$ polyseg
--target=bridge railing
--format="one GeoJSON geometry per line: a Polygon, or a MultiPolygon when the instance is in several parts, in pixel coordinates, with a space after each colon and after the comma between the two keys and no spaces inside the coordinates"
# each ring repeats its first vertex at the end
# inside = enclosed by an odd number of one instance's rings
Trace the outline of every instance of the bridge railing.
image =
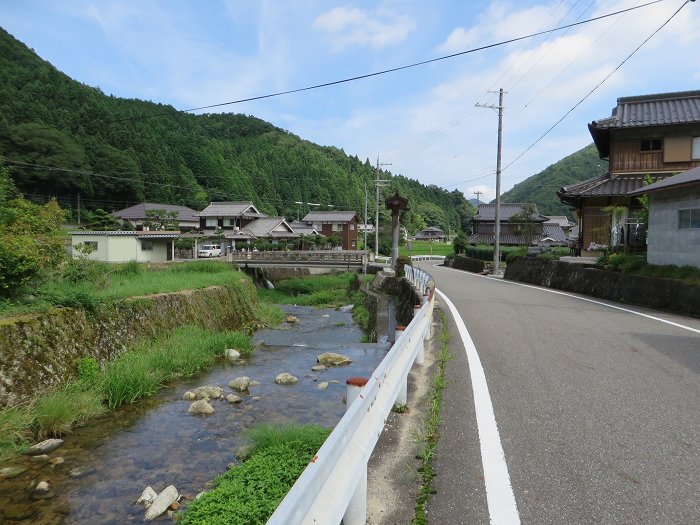
{"type": "Polygon", "coordinates": [[[432,282],[430,276],[419,269],[407,267],[411,282],[418,285],[417,290],[425,299],[411,322],[396,340],[394,344],[367,382],[352,401],[349,390],[347,411],[320,449],[268,521],[267,525],[338,524],[343,520],[344,525],[364,525],[366,521],[367,464],[391,409],[397,403],[406,403],[407,377],[414,362],[422,364],[424,345],[429,337],[434,301],[434,288],[427,288],[432,282]]]}
{"type": "Polygon", "coordinates": [[[308,251],[249,251],[245,252],[239,251],[228,253],[228,260],[232,262],[241,263],[259,263],[278,264],[282,265],[287,264],[311,264],[315,263],[326,264],[361,266],[366,253],[362,251],[354,250],[312,250],[308,251]]]}

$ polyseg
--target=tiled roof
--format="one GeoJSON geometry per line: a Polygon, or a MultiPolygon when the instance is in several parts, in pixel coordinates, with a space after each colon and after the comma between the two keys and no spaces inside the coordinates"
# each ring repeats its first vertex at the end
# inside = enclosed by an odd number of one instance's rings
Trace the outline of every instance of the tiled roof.
{"type": "Polygon", "coordinates": [[[181,236],[179,231],[163,231],[159,230],[153,231],[123,231],[119,230],[117,231],[111,230],[107,231],[85,230],[80,230],[78,231],[70,231],[69,235],[110,236],[132,237],[143,238],[173,238],[181,236]]]}
{"type": "Polygon", "coordinates": [[[265,217],[266,215],[259,212],[251,201],[233,201],[227,202],[213,202],[197,215],[204,217],[233,217],[245,215],[251,217],[265,217]]]}
{"type": "Polygon", "coordinates": [[[550,224],[557,224],[563,228],[568,228],[573,226],[566,216],[545,216],[548,220],[544,223],[545,225],[550,224]]]}
{"type": "MultiPolygon", "coordinates": [[[[631,192],[644,186],[646,175],[642,174],[630,175],[619,175],[612,177],[609,173],[604,175],[590,179],[574,185],[560,188],[557,193],[563,201],[568,197],[599,197],[626,196],[631,192]]],[[[652,175],[652,179],[656,181],[664,178],[667,176],[658,174],[652,175]]]]}
{"type": "MultiPolygon", "coordinates": [[[[544,234],[534,239],[535,242],[542,238],[549,237],[554,240],[553,244],[562,245],[567,243],[566,237],[561,229],[558,225],[551,225],[560,230],[556,232],[553,227],[549,229],[545,228],[544,234]]],[[[528,244],[527,240],[524,236],[512,234],[506,234],[502,233],[500,236],[500,244],[505,245],[524,245],[528,244]]],[[[489,234],[484,233],[480,234],[475,234],[469,237],[468,242],[471,244],[494,244],[494,234],[489,234]]]]}
{"type": "Polygon", "coordinates": [[[243,230],[256,237],[283,236],[288,233],[293,235],[294,233],[289,225],[282,217],[262,217],[254,220],[246,226],[243,230]],[[280,225],[284,225],[285,231],[276,232],[272,231],[280,225]]]}
{"type": "Polygon", "coordinates": [[[700,122],[700,91],[690,91],[618,98],[617,105],[611,117],[599,120],[591,125],[599,129],[612,128],[623,128],[694,123],[700,122]]]}
{"type": "Polygon", "coordinates": [[[144,202],[112,213],[113,216],[126,220],[131,219],[147,219],[146,212],[157,209],[161,209],[169,212],[173,211],[177,212],[177,220],[182,221],[199,222],[197,214],[198,212],[188,207],[175,205],[144,202]]]}
{"type": "Polygon", "coordinates": [[[681,186],[693,184],[700,184],[700,167],[697,167],[670,177],[667,177],[654,183],[632,191],[631,190],[630,195],[640,195],[671,189],[675,189],[681,186]]]}
{"type": "Polygon", "coordinates": [[[352,211],[311,211],[302,220],[306,222],[349,222],[356,216],[356,212],[352,211]]]}
{"type": "Polygon", "coordinates": [[[304,222],[300,221],[293,221],[289,223],[289,224],[296,233],[307,235],[317,235],[318,231],[308,224],[304,222]]]}
{"type": "Polygon", "coordinates": [[[544,236],[552,239],[556,242],[562,244],[567,242],[567,237],[564,231],[560,225],[556,223],[543,223],[544,236]]]}
{"type": "MultiPolygon", "coordinates": [[[[515,203],[501,203],[500,208],[500,221],[507,221],[514,215],[521,213],[525,205],[533,206],[533,212],[530,218],[534,221],[541,222],[547,221],[547,218],[539,214],[535,204],[515,203]]],[[[479,204],[477,215],[472,219],[475,221],[495,221],[496,204],[479,204]]]]}

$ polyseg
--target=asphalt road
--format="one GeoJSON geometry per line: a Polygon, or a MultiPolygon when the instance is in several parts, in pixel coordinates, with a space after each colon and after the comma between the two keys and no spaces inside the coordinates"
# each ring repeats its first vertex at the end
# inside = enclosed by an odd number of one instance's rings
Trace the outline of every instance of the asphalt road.
{"type": "MultiPolygon", "coordinates": [[[[514,518],[498,518],[499,498],[510,489],[492,482],[486,495],[490,458],[483,459],[469,366],[479,366],[467,358],[456,324],[443,300],[439,302],[449,321],[453,360],[449,362],[440,441],[436,456],[435,493],[427,506],[430,525],[502,523],[553,524],[700,524],[700,321],[639,308],[616,305],[683,325],[696,331],[547,290],[423,264],[434,277],[438,288],[452,301],[464,321],[482,364],[517,510],[514,518]]],[[[488,448],[499,440],[481,435],[488,448]]]]}

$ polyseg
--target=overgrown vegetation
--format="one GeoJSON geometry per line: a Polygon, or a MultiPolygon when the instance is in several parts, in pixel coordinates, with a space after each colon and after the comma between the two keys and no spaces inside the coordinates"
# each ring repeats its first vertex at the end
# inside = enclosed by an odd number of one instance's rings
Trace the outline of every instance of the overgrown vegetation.
{"type": "Polygon", "coordinates": [[[420,441],[420,453],[421,465],[419,469],[421,485],[415,508],[415,516],[412,521],[412,525],[423,525],[427,524],[426,506],[430,496],[434,491],[432,483],[433,477],[433,462],[439,438],[439,426],[441,422],[441,412],[442,402],[446,385],[445,374],[446,363],[452,358],[449,348],[449,334],[445,320],[444,312],[440,311],[440,322],[442,329],[440,337],[440,348],[437,356],[438,372],[433,382],[428,413],[423,429],[419,437],[420,441]]]}
{"type": "Polygon", "coordinates": [[[598,259],[597,264],[600,268],[626,273],[658,278],[676,279],[681,280],[690,284],[700,285],[700,268],[692,266],[658,265],[653,265],[647,264],[643,255],[626,252],[611,252],[605,254],[598,259]]]}
{"type": "Polygon", "coordinates": [[[0,411],[0,459],[13,455],[21,451],[29,440],[65,435],[74,428],[107,411],[156,393],[169,382],[177,378],[190,376],[213,365],[215,359],[223,355],[227,348],[235,348],[245,356],[253,351],[252,339],[249,335],[233,331],[210,331],[194,326],[183,326],[166,335],[140,344],[107,364],[102,372],[94,358],[84,358],[76,361],[76,379],[60,389],[43,396],[29,404],[0,411]]]}
{"type": "Polygon", "coordinates": [[[250,336],[234,331],[211,332],[195,326],[186,326],[177,329],[167,336],[138,345],[133,349],[107,364],[102,378],[101,391],[106,403],[113,410],[126,403],[132,403],[142,397],[151,396],[163,388],[166,383],[180,377],[188,377],[212,366],[216,358],[223,356],[225,348],[236,348],[242,355],[251,354],[253,347],[250,336]]]}
{"type": "Polygon", "coordinates": [[[264,524],[268,519],[316,453],[330,433],[330,429],[313,425],[297,426],[277,426],[267,425],[251,429],[248,434],[255,444],[251,457],[241,465],[216,478],[214,489],[191,503],[178,523],[185,525],[203,524],[212,525],[251,525],[264,524]]]}
{"type": "Polygon", "coordinates": [[[351,291],[357,274],[350,272],[280,280],[276,285],[276,288],[271,290],[259,290],[259,297],[268,303],[285,304],[292,304],[304,306],[313,306],[319,308],[336,308],[348,304],[351,291]]]}

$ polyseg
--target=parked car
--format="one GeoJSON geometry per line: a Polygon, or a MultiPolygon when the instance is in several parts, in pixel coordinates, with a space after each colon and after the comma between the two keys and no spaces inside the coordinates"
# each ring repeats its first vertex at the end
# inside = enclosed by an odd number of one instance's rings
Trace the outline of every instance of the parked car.
{"type": "Polygon", "coordinates": [[[205,244],[200,247],[198,251],[198,257],[203,257],[208,258],[215,257],[219,257],[222,253],[221,245],[217,244],[205,244]]]}

